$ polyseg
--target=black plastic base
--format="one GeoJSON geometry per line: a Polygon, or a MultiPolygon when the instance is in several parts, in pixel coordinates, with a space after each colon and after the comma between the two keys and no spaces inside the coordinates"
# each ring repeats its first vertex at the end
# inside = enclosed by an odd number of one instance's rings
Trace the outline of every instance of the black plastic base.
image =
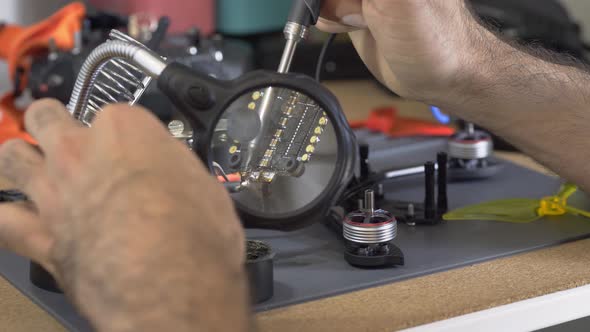
{"type": "Polygon", "coordinates": [[[449,171],[449,177],[452,182],[462,181],[479,180],[489,178],[494,176],[500,172],[504,168],[503,164],[497,161],[493,160],[487,160],[485,167],[479,167],[470,169],[458,167],[456,162],[451,159],[449,171]]]}
{"type": "Polygon", "coordinates": [[[392,267],[397,266],[404,265],[404,256],[402,250],[392,243],[388,243],[389,251],[388,255],[376,255],[372,256],[362,255],[356,254],[349,250],[346,250],[344,256],[345,260],[351,265],[356,267],[365,268],[379,268],[392,267]]]}
{"type": "Polygon", "coordinates": [[[272,298],[274,294],[274,276],[273,263],[274,253],[269,245],[260,241],[248,241],[247,245],[248,253],[248,258],[246,268],[249,282],[251,303],[255,304],[259,304],[272,298]],[[260,254],[262,248],[262,256],[260,254]]]}
{"type": "Polygon", "coordinates": [[[50,273],[45,270],[42,266],[34,262],[30,262],[29,276],[30,280],[35,286],[44,290],[56,293],[62,293],[62,292],[56,281],[50,273]]]}

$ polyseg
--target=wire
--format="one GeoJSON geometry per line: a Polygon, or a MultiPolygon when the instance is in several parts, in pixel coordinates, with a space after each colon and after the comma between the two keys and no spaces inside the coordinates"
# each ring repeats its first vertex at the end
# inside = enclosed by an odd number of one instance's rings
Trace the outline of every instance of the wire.
{"type": "Polygon", "coordinates": [[[226,182],[226,183],[230,183],[231,182],[228,177],[227,175],[221,166],[221,165],[216,162],[212,162],[212,165],[216,170],[219,174],[226,182]]]}
{"type": "Polygon", "coordinates": [[[337,34],[334,33],[329,36],[329,38],[325,41],[323,45],[317,62],[315,76],[316,81],[321,82],[321,74],[323,67],[326,55],[329,48],[333,43],[337,35],[337,34]]]}

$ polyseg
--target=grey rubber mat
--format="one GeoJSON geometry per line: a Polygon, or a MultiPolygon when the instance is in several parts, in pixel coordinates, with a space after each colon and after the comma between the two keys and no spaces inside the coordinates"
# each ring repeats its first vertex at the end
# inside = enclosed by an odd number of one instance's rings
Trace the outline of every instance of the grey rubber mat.
{"type": "MultiPolygon", "coordinates": [[[[480,222],[472,221],[450,222],[437,226],[411,228],[400,224],[397,244],[405,253],[406,265],[402,267],[376,270],[364,270],[351,267],[343,260],[343,246],[338,236],[321,224],[294,233],[283,233],[271,231],[248,230],[249,237],[268,241],[277,251],[275,270],[275,297],[255,309],[262,311],[295,304],[416,277],[558,244],[590,236],[590,220],[570,216],[541,220],[531,224],[511,224],[495,222],[480,222]]],[[[503,172],[493,179],[482,181],[451,184],[449,188],[450,205],[456,207],[488,200],[512,197],[541,197],[554,193],[559,187],[560,181],[514,165],[508,164],[503,172]]],[[[53,315],[69,329],[84,331],[89,329],[87,323],[77,315],[70,304],[61,296],[37,289],[28,282],[28,264],[26,260],[5,252],[0,252],[0,273],[25,294],[53,315]]],[[[391,198],[421,201],[423,197],[422,180],[419,176],[396,181],[385,186],[391,198]]],[[[575,197],[584,206],[589,207],[584,197],[575,197]]]]}

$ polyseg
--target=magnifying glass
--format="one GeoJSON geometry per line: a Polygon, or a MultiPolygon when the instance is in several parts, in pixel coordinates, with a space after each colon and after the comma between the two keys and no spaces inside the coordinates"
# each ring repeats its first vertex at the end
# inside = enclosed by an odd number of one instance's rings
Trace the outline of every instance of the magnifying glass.
{"type": "Polygon", "coordinates": [[[193,129],[193,149],[223,181],[232,193],[236,206],[247,226],[278,228],[296,228],[318,221],[327,211],[333,200],[351,179],[356,155],[354,137],[335,97],[325,88],[313,80],[305,76],[262,71],[250,73],[235,81],[220,81],[199,73],[191,71],[179,64],[170,64],[158,78],[158,87],[170,98],[189,121],[193,129]]]}
{"type": "Polygon", "coordinates": [[[97,78],[111,61],[124,62],[137,69],[136,81],[143,82],[156,81],[158,87],[175,105],[192,127],[191,147],[231,193],[238,211],[246,226],[287,230],[299,228],[322,220],[352,179],[357,159],[356,141],[337,100],[331,92],[312,79],[302,75],[263,71],[253,72],[233,81],[221,81],[177,63],[169,63],[141,45],[120,41],[112,41],[98,47],[86,61],[76,84],[69,107],[75,117],[91,126],[92,119],[100,113],[100,102],[116,99],[111,91],[111,99],[103,93],[108,90],[97,78]]]}

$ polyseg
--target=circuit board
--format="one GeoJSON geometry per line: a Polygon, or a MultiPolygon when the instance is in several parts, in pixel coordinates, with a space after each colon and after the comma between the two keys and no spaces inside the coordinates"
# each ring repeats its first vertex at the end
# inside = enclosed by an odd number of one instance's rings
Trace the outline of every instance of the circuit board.
{"type": "Polygon", "coordinates": [[[305,171],[305,167],[312,159],[326,127],[329,123],[328,117],[322,108],[314,101],[305,95],[288,89],[274,88],[268,88],[251,93],[247,101],[235,102],[245,106],[241,108],[233,107],[227,113],[227,131],[228,141],[227,146],[228,158],[231,170],[239,173],[244,181],[252,182],[271,183],[278,176],[300,176],[305,171]],[[239,122],[239,127],[233,123],[239,122]]]}

